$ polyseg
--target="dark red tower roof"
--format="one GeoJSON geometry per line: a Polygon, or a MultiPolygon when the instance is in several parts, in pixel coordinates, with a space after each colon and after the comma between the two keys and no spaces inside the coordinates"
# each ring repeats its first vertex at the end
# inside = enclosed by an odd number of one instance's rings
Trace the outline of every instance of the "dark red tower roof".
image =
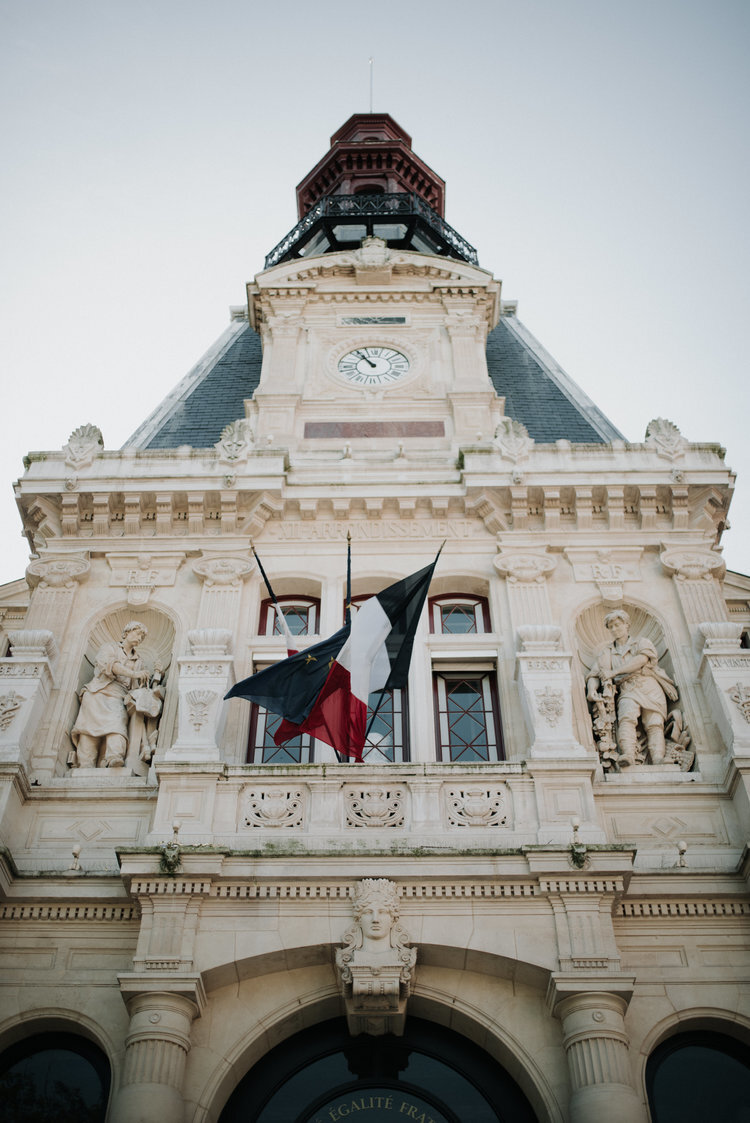
{"type": "Polygon", "coordinates": [[[301,220],[323,196],[411,192],[422,199],[443,219],[445,208],[445,182],[411,150],[411,138],[389,114],[355,114],[331,136],[331,149],[296,187],[298,216],[301,220]]]}

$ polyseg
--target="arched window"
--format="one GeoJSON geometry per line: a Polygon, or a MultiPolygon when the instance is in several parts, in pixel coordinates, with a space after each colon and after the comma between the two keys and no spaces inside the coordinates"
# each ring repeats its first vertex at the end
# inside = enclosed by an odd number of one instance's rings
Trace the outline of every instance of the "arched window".
{"type": "Polygon", "coordinates": [[[537,1123],[529,1101],[509,1074],[483,1050],[453,1031],[416,1018],[408,1018],[404,1036],[349,1036],[344,1022],[337,1019],[314,1026],[291,1037],[267,1054],[242,1080],[219,1117],[219,1123],[315,1123],[319,1120],[345,1121],[352,1118],[379,1121],[432,1120],[436,1123],[537,1123]]]}
{"type": "Polygon", "coordinates": [[[18,1042],[5,1051],[0,1058],[0,1115],[11,1123],[33,1120],[37,1123],[104,1123],[110,1086],[109,1062],[103,1052],[89,1040],[71,1033],[51,1032],[36,1035],[18,1042]]]}
{"type": "Polygon", "coordinates": [[[719,1123],[746,1123],[750,1118],[750,1049],[735,1039],[721,1033],[700,1031],[677,1034],[661,1044],[649,1058],[646,1071],[647,1090],[652,1123],[703,1123],[707,1120],[715,1120],[719,1123]]]}
{"type": "Polygon", "coordinates": [[[450,634],[459,635],[488,633],[491,629],[487,598],[458,594],[448,594],[429,598],[429,609],[430,632],[434,634],[450,634]]]}
{"type": "MultiPolygon", "coordinates": [[[[315,598],[287,596],[279,596],[278,600],[284,617],[291,634],[305,636],[318,634],[319,624],[319,601],[315,598]]],[[[280,625],[274,604],[269,598],[261,603],[260,634],[269,636],[282,634],[280,625]]]]}

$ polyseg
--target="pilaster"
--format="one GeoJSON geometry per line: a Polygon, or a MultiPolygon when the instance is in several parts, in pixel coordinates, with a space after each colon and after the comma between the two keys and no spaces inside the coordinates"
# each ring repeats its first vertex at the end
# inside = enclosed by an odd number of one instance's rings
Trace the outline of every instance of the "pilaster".
{"type": "Polygon", "coordinates": [[[71,612],[78,584],[89,576],[90,564],[85,553],[69,554],[49,554],[31,562],[26,571],[26,579],[32,591],[26,625],[30,629],[47,629],[54,635],[57,641],[61,643],[71,612]]]}
{"type": "Polygon", "coordinates": [[[223,554],[205,552],[202,558],[193,563],[193,571],[202,583],[202,587],[198,618],[198,629],[226,629],[233,633],[240,615],[240,603],[242,594],[243,582],[253,569],[252,563],[245,558],[223,554]]]}
{"type": "Polygon", "coordinates": [[[12,657],[0,659],[0,761],[27,761],[31,754],[35,735],[53,685],[52,663],[57,653],[54,635],[47,629],[26,629],[9,635],[12,657]]]}
{"type": "Polygon", "coordinates": [[[204,628],[188,632],[191,653],[178,659],[178,735],[174,744],[166,753],[166,760],[191,761],[218,761],[220,757],[220,744],[226,717],[226,708],[223,703],[224,696],[233,682],[233,662],[229,652],[231,633],[228,629],[204,628]]]}
{"type": "Polygon", "coordinates": [[[719,582],[725,571],[725,565],[720,555],[709,550],[698,549],[666,550],[659,557],[666,572],[673,577],[679,600],[694,642],[700,642],[699,624],[703,621],[727,621],[727,608],[723,599],[719,582]]]}
{"type": "Polygon", "coordinates": [[[555,758],[586,755],[586,750],[575,738],[572,723],[572,706],[571,653],[561,650],[561,628],[548,624],[525,624],[518,627],[520,649],[517,655],[516,673],[530,737],[532,758],[555,758]]]}
{"type": "Polygon", "coordinates": [[[546,550],[530,551],[503,550],[493,561],[496,570],[506,578],[507,590],[512,622],[516,629],[523,625],[552,625],[553,621],[546,581],[557,565],[555,560],[547,554],[546,550]]]}

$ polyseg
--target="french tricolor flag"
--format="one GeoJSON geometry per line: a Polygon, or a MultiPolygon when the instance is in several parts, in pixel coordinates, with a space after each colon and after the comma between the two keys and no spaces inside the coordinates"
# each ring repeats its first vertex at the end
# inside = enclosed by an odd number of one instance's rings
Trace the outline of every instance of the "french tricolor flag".
{"type": "Polygon", "coordinates": [[[304,732],[332,746],[339,753],[360,762],[365,744],[368,698],[371,693],[389,691],[406,685],[415,632],[438,558],[431,565],[392,585],[363,604],[352,622],[328,639],[310,647],[236,684],[225,697],[243,697],[284,718],[273,739],[278,745],[304,732]]]}

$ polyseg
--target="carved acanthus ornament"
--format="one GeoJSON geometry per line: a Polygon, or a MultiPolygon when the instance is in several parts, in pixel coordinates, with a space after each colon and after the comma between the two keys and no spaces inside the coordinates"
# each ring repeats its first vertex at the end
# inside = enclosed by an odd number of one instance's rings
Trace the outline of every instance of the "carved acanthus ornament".
{"type": "Polygon", "coordinates": [[[502,552],[493,561],[494,566],[501,575],[507,577],[509,582],[527,584],[534,583],[543,584],[555,568],[555,560],[549,556],[527,552],[502,552]]]}
{"type": "Polygon", "coordinates": [[[515,464],[528,457],[534,445],[534,441],[530,437],[527,429],[522,423],[509,417],[502,417],[495,430],[494,437],[494,444],[502,456],[515,464]]]}
{"type": "Polygon", "coordinates": [[[354,923],[344,934],[343,947],[336,949],[336,965],[341,989],[345,1000],[349,1031],[354,1035],[361,1033],[380,1035],[387,1033],[403,1034],[407,999],[413,988],[413,976],[417,953],[416,948],[408,947],[409,935],[398,921],[398,898],[395,884],[387,879],[363,879],[356,887],[354,901],[354,923]]]}
{"type": "Polygon", "coordinates": [[[74,430],[62,450],[65,455],[65,463],[76,470],[89,467],[97,456],[103,451],[104,445],[102,434],[99,428],[91,424],[86,424],[74,430]]]}
{"type": "Polygon", "coordinates": [[[671,421],[661,418],[650,420],[646,430],[645,445],[654,448],[659,456],[672,461],[683,456],[689,442],[683,437],[678,427],[671,421]]]}
{"type": "Polygon", "coordinates": [[[726,568],[723,558],[717,553],[686,550],[668,550],[661,554],[660,560],[666,571],[680,581],[694,581],[701,580],[710,581],[714,578],[723,578],[726,568]]]}
{"type": "Polygon", "coordinates": [[[246,576],[252,571],[253,567],[249,561],[240,558],[223,556],[206,557],[194,562],[192,567],[194,572],[204,583],[206,587],[210,588],[214,586],[230,586],[237,587],[246,576]]]}
{"type": "Polygon", "coordinates": [[[220,439],[215,445],[218,456],[221,463],[233,466],[246,460],[248,455],[254,448],[254,433],[249,420],[242,418],[229,423],[221,432],[220,439]]]}
{"type": "Polygon", "coordinates": [[[85,579],[90,571],[90,563],[85,557],[78,555],[68,557],[59,556],[42,558],[32,561],[26,569],[26,582],[33,588],[37,586],[41,589],[58,589],[62,588],[71,589],[80,581],[85,579]]]}

